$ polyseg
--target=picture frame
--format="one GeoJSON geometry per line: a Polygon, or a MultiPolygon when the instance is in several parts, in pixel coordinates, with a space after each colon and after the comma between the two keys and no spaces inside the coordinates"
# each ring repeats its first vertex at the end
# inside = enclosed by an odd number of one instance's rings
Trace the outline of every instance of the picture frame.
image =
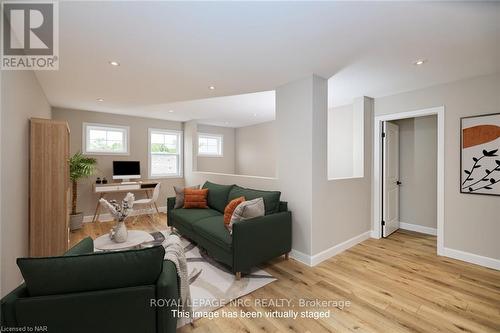
{"type": "Polygon", "coordinates": [[[500,113],[493,113],[464,117],[460,118],[460,192],[466,194],[472,194],[500,196],[500,113]]]}

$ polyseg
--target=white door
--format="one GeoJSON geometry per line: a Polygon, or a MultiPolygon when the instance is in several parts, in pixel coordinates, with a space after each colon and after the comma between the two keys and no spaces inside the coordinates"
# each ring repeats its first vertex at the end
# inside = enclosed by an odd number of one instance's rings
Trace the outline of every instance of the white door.
{"type": "Polygon", "coordinates": [[[383,142],[383,217],[382,236],[386,237],[395,231],[400,228],[399,213],[399,185],[401,184],[399,180],[399,126],[393,123],[385,121],[384,124],[384,130],[385,136],[383,142]]]}

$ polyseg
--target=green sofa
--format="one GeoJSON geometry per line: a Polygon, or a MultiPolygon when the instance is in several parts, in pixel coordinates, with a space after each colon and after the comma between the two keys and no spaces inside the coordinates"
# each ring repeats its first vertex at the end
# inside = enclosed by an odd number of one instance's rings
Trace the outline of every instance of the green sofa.
{"type": "Polygon", "coordinates": [[[271,259],[284,254],[287,259],[291,248],[292,232],[291,213],[287,208],[287,203],[280,201],[280,191],[263,191],[245,188],[235,185],[223,185],[207,182],[202,187],[208,189],[208,209],[193,209],[175,208],[175,197],[167,198],[167,206],[168,224],[178,230],[179,233],[196,242],[198,246],[206,250],[210,256],[227,265],[236,275],[237,280],[241,277],[241,273],[248,273],[252,267],[271,259]],[[248,200],[263,197],[265,207],[265,216],[238,222],[233,225],[233,231],[232,236],[224,226],[223,217],[224,209],[229,201],[242,195],[248,200]]]}
{"type": "Polygon", "coordinates": [[[27,327],[51,333],[107,333],[111,332],[130,333],[172,333],[176,331],[177,320],[173,315],[173,310],[178,308],[171,302],[168,307],[156,300],[179,300],[177,273],[175,266],[171,261],[163,260],[165,250],[161,246],[137,250],[93,253],[94,247],[90,237],[83,240],[61,257],[33,258],[19,258],[17,262],[23,275],[25,282],[2,299],[0,306],[2,331],[12,327],[27,327]]]}

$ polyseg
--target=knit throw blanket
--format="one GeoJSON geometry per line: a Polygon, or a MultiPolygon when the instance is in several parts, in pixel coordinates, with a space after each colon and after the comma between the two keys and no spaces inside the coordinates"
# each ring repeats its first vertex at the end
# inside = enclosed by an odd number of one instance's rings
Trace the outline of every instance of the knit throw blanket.
{"type": "Polygon", "coordinates": [[[182,311],[192,314],[190,290],[186,259],[183,246],[182,245],[179,236],[174,234],[169,234],[171,235],[167,235],[163,245],[165,249],[165,258],[171,261],[175,264],[180,283],[179,289],[181,301],[182,302],[181,307],[182,311]]]}

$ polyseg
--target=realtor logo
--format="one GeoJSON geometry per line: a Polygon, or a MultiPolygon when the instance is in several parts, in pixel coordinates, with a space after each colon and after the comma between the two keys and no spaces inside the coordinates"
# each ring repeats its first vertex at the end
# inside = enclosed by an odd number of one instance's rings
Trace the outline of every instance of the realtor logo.
{"type": "Polygon", "coordinates": [[[1,69],[8,70],[58,70],[58,2],[5,1],[2,4],[2,18],[1,69]]]}

